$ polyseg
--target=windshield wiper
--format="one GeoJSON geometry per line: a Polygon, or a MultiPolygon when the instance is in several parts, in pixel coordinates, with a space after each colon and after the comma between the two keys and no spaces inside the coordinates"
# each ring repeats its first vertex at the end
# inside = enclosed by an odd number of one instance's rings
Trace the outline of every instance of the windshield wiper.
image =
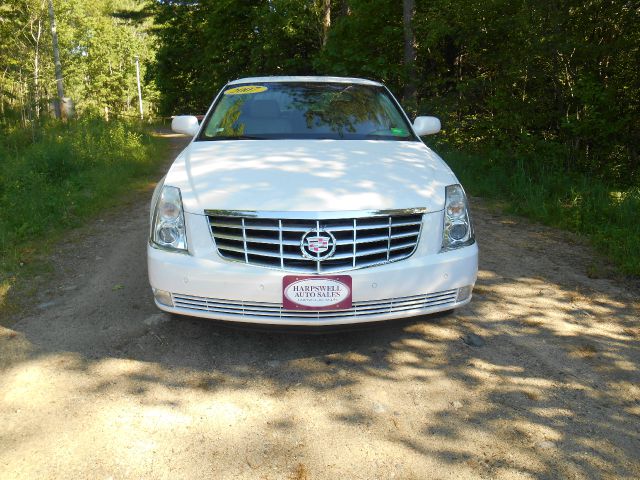
{"type": "Polygon", "coordinates": [[[265,140],[268,138],[256,136],[242,135],[238,135],[236,136],[218,136],[208,137],[207,140],[265,140]]]}

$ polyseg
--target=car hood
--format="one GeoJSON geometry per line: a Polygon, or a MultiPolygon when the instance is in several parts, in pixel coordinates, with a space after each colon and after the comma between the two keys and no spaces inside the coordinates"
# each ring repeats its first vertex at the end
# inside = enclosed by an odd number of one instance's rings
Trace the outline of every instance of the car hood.
{"type": "Polygon", "coordinates": [[[202,215],[205,210],[294,211],[315,212],[425,208],[429,211],[441,210],[444,204],[445,186],[457,182],[449,167],[432,151],[421,142],[358,140],[234,140],[192,142],[176,159],[165,179],[165,184],[180,187],[185,211],[202,215]]]}

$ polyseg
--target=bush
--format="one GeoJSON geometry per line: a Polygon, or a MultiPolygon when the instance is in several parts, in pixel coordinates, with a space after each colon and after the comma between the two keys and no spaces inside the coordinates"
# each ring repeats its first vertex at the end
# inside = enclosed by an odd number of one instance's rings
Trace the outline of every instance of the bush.
{"type": "Polygon", "coordinates": [[[53,123],[44,126],[35,131],[9,133],[0,140],[0,253],[4,257],[7,252],[18,247],[23,242],[37,239],[68,227],[77,225],[81,219],[112,203],[129,188],[132,182],[154,170],[156,143],[138,125],[119,122],[109,123],[97,118],[89,118],[71,122],[67,124],[53,123]]]}
{"type": "Polygon", "coordinates": [[[486,154],[466,154],[454,151],[445,152],[444,157],[471,195],[497,199],[505,202],[507,211],[525,216],[544,223],[586,235],[598,250],[604,253],[616,263],[625,274],[640,275],[640,249],[637,242],[640,237],[640,224],[635,220],[640,209],[640,188],[634,187],[623,190],[611,187],[602,181],[583,174],[569,174],[556,164],[535,161],[525,156],[514,158],[501,152],[493,152],[486,154]]]}

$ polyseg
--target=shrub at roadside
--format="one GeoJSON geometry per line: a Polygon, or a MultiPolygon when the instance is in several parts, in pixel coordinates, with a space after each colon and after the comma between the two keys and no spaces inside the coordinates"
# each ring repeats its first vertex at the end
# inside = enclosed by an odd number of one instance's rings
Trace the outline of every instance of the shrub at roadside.
{"type": "Polygon", "coordinates": [[[506,203],[507,210],[547,224],[587,235],[597,249],[609,257],[627,274],[640,275],[640,224],[637,220],[640,209],[640,188],[636,187],[621,189],[612,188],[601,180],[582,174],[568,174],[552,162],[547,163],[531,161],[524,156],[515,161],[498,153],[486,154],[466,154],[451,151],[443,154],[446,160],[472,195],[496,199],[506,203]]]}
{"type": "Polygon", "coordinates": [[[48,124],[37,131],[35,141],[31,131],[10,133],[0,138],[0,256],[6,263],[14,259],[24,243],[43,238],[69,227],[77,225],[82,218],[116,202],[121,195],[137,180],[154,171],[157,166],[156,143],[140,126],[121,122],[108,122],[94,118],[75,121],[65,124],[48,124]]]}

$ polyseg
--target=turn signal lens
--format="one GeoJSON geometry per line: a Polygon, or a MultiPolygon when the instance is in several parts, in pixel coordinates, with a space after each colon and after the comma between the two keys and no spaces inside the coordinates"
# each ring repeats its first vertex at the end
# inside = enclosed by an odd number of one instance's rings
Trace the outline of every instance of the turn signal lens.
{"type": "Polygon", "coordinates": [[[170,307],[174,306],[171,293],[166,291],[157,289],[153,289],[155,299],[159,304],[164,305],[170,307]]]}
{"type": "Polygon", "coordinates": [[[460,288],[459,287],[457,295],[456,302],[461,302],[466,300],[470,298],[472,291],[472,286],[465,286],[460,288]]]}

